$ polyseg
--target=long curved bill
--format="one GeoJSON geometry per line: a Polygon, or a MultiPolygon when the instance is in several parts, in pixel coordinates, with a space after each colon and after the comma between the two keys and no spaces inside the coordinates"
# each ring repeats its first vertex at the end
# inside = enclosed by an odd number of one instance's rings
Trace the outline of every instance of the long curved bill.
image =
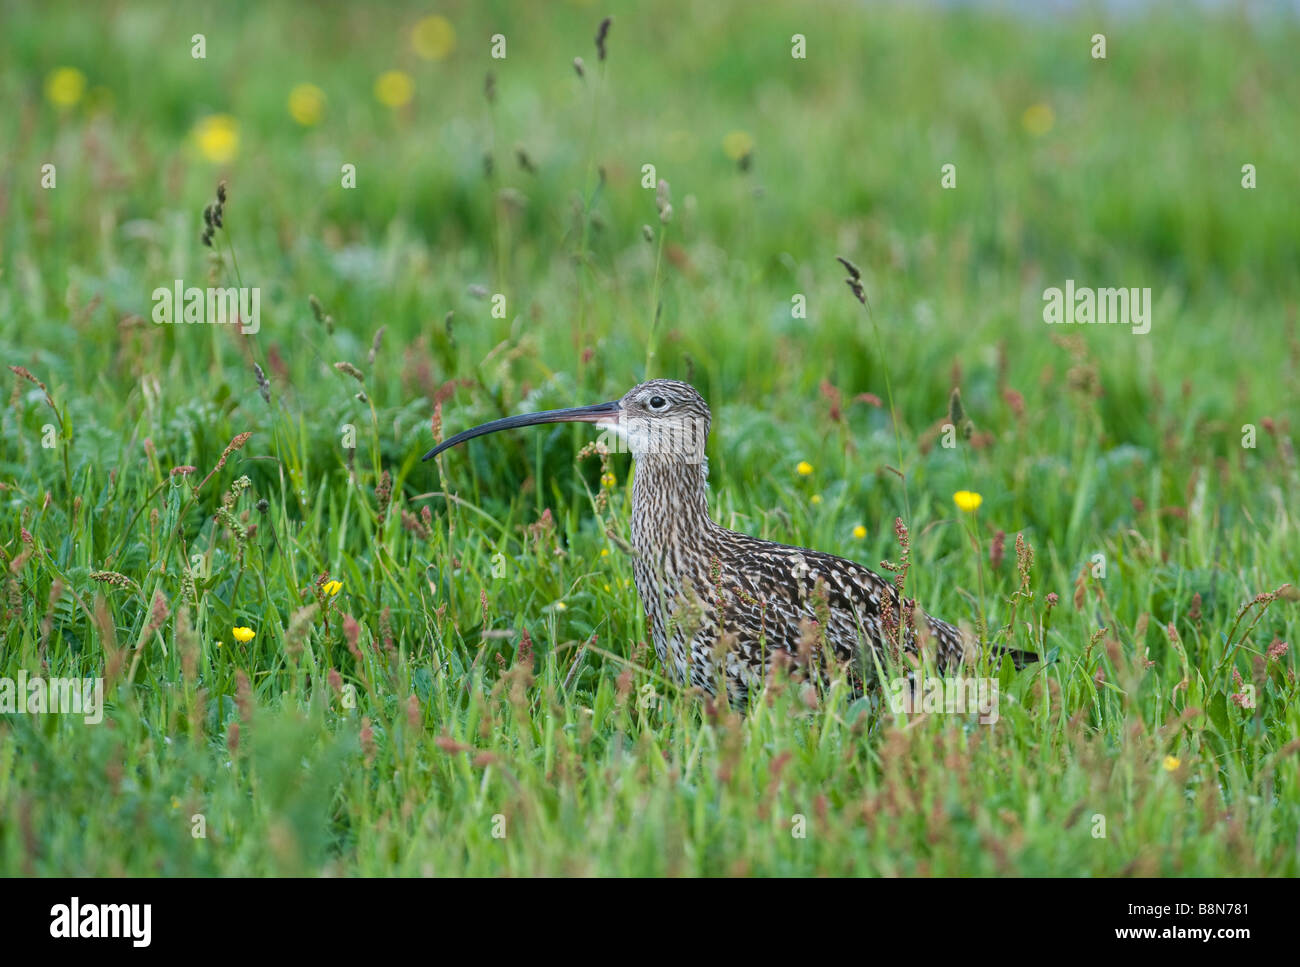
{"type": "Polygon", "coordinates": [[[425,461],[452,447],[471,439],[500,431],[534,425],[563,422],[585,422],[610,425],[617,424],[621,410],[620,402],[616,400],[598,404],[518,415],[489,422],[454,435],[426,453],[421,459],[425,461]]]}

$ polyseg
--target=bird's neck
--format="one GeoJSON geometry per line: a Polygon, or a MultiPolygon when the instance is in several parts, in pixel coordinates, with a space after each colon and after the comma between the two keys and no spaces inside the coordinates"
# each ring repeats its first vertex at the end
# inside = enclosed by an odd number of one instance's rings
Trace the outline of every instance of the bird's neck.
{"type": "Polygon", "coordinates": [[[693,546],[714,525],[708,515],[704,464],[691,462],[671,455],[647,454],[637,458],[633,486],[632,531],[633,545],[639,553],[652,554],[669,546],[693,546]]]}

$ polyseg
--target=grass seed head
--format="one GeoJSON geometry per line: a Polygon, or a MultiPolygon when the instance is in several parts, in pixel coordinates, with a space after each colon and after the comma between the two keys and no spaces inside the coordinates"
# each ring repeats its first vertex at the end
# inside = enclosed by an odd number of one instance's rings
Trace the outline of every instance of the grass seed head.
{"type": "Polygon", "coordinates": [[[334,367],[340,372],[351,377],[360,383],[364,383],[364,374],[355,366],[349,362],[343,361],[334,363],[334,367]]]}
{"type": "Polygon", "coordinates": [[[598,53],[598,59],[602,62],[606,60],[607,55],[606,42],[612,22],[612,17],[606,17],[600,22],[595,39],[595,43],[598,53]]]}

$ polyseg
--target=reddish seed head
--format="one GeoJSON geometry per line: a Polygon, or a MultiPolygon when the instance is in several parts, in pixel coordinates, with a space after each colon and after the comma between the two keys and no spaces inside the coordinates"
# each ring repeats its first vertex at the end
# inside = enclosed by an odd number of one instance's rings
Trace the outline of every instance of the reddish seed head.
{"type": "Polygon", "coordinates": [[[374,739],[374,734],[369,717],[363,717],[360,732],[360,742],[367,765],[373,760],[376,749],[374,739]]]}
{"type": "Polygon", "coordinates": [[[356,620],[350,614],[345,614],[343,618],[343,629],[348,649],[358,663],[362,661],[362,656],[358,646],[360,627],[356,620]]]}

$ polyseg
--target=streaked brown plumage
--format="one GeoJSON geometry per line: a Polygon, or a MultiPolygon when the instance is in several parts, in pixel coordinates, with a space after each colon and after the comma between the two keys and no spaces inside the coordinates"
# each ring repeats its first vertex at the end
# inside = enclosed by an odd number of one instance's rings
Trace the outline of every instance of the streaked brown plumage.
{"type": "Polygon", "coordinates": [[[858,690],[875,677],[878,657],[902,639],[902,650],[914,654],[923,643],[940,669],[949,669],[974,656],[975,642],[952,625],[923,613],[905,598],[901,617],[895,585],[866,567],[826,553],[757,539],[722,527],[708,517],[704,449],[711,417],[707,404],[690,384],[657,378],[634,387],[619,400],[593,406],[522,415],[488,423],[454,436],[426,454],[425,459],[472,437],[520,426],[563,421],[587,421],[616,432],[636,459],[631,520],[634,576],[658,657],[673,678],[712,693],[724,682],[730,701],[744,703],[751,689],[763,686],[775,662],[792,662],[823,682],[835,665],[843,665],[858,690]]]}

